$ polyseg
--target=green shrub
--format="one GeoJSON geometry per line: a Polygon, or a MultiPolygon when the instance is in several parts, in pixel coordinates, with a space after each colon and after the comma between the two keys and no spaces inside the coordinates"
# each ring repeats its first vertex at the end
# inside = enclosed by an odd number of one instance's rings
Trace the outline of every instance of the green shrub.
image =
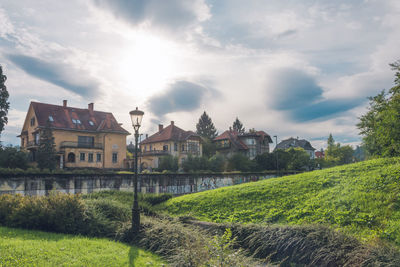
{"type": "Polygon", "coordinates": [[[26,170],[28,166],[28,155],[26,152],[22,151],[17,147],[7,146],[9,147],[1,147],[0,145],[0,167],[3,168],[9,168],[13,169],[17,168],[26,170]]]}

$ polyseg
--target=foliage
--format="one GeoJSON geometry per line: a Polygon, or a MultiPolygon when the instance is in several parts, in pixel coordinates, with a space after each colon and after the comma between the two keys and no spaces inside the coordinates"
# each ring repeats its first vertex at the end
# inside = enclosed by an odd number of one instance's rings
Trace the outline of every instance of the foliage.
{"type": "Polygon", "coordinates": [[[19,147],[15,147],[10,146],[6,147],[0,147],[0,168],[9,168],[13,169],[17,168],[22,169],[24,170],[28,168],[28,154],[23,151],[21,151],[19,147]]]}
{"type": "Polygon", "coordinates": [[[106,239],[90,238],[60,234],[24,230],[0,227],[0,266],[129,266],[164,266],[164,262],[157,256],[136,247],[121,243],[111,241],[106,239]]]}
{"type": "Polygon", "coordinates": [[[252,161],[246,156],[240,153],[236,153],[228,159],[228,163],[227,170],[229,171],[233,171],[235,170],[245,172],[255,169],[255,163],[252,161]]]}
{"type": "Polygon", "coordinates": [[[395,86],[390,89],[388,93],[384,91],[373,97],[369,97],[370,105],[366,114],[362,115],[358,124],[357,125],[363,138],[363,143],[368,153],[374,156],[400,156],[400,60],[390,65],[396,72],[395,77],[395,86]]]}
{"type": "Polygon", "coordinates": [[[208,164],[208,169],[214,172],[223,172],[225,169],[226,161],[224,157],[225,156],[219,155],[215,155],[210,158],[209,157],[208,164]]]}
{"type": "Polygon", "coordinates": [[[40,138],[39,147],[37,153],[37,159],[38,167],[41,169],[47,169],[52,170],[56,168],[56,153],[54,139],[53,134],[51,128],[51,122],[48,120],[46,123],[46,125],[40,133],[40,138]]]}
{"type": "Polygon", "coordinates": [[[286,151],[288,152],[290,157],[290,161],[288,163],[288,169],[293,170],[303,170],[309,168],[310,164],[310,157],[308,153],[302,148],[291,148],[286,151]]]}
{"type": "Polygon", "coordinates": [[[4,129],[5,125],[8,123],[8,117],[7,117],[9,106],[10,108],[10,103],[8,102],[9,94],[5,85],[5,82],[7,78],[3,73],[2,67],[0,64],[0,134],[4,129]]]}
{"type": "Polygon", "coordinates": [[[256,156],[254,160],[256,164],[256,170],[260,171],[267,170],[276,170],[276,157],[275,153],[269,153],[267,152],[256,156]]]}
{"type": "Polygon", "coordinates": [[[200,170],[204,171],[209,170],[209,166],[207,157],[205,156],[199,157],[195,157],[190,154],[189,154],[185,161],[182,163],[182,167],[185,172],[189,172],[200,171],[200,170]]]}
{"type": "Polygon", "coordinates": [[[199,119],[198,123],[196,124],[197,134],[198,134],[202,137],[205,138],[210,141],[214,139],[218,134],[218,133],[211,119],[205,111],[204,112],[199,119]]]}
{"type": "Polygon", "coordinates": [[[400,244],[400,207],[399,203],[400,187],[400,182],[398,178],[400,174],[400,158],[392,158],[390,159],[378,159],[312,172],[278,178],[273,178],[261,181],[228,187],[182,196],[169,200],[159,208],[167,211],[171,214],[178,215],[185,215],[190,214],[204,220],[218,222],[234,221],[247,223],[255,222],[302,224],[315,223],[328,224],[351,232],[359,237],[370,239],[378,237],[400,244]]]}
{"type": "Polygon", "coordinates": [[[160,157],[159,168],[158,166],[158,171],[161,171],[166,170],[175,172],[177,171],[179,167],[178,162],[178,157],[175,157],[171,155],[167,155],[160,157]]]}
{"type": "Polygon", "coordinates": [[[244,128],[242,123],[241,122],[238,118],[237,116],[235,120],[233,123],[232,128],[233,130],[238,132],[239,133],[243,133],[245,132],[245,128],[244,128]]]}
{"type": "Polygon", "coordinates": [[[208,158],[214,156],[216,152],[216,144],[211,140],[207,138],[202,138],[202,154],[208,158]]]}
{"type": "Polygon", "coordinates": [[[333,138],[332,134],[330,134],[327,141],[328,146],[326,151],[325,152],[325,159],[326,161],[323,165],[327,166],[331,166],[347,164],[353,162],[353,158],[354,152],[353,148],[349,145],[343,146],[342,147],[340,143],[336,143],[334,139],[333,138]]]}

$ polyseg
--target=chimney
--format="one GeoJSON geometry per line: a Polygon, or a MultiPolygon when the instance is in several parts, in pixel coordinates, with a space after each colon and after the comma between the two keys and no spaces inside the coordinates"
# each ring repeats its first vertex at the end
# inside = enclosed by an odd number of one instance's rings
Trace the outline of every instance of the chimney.
{"type": "Polygon", "coordinates": [[[174,125],[174,121],[171,121],[171,125],[174,125]]]}
{"type": "Polygon", "coordinates": [[[67,107],[67,100],[63,100],[63,107],[67,107]]]}
{"type": "Polygon", "coordinates": [[[148,138],[148,134],[146,134],[146,140],[148,138]]]}
{"type": "Polygon", "coordinates": [[[88,105],[88,109],[89,111],[93,111],[94,109],[94,103],[89,103],[88,105]]]}
{"type": "Polygon", "coordinates": [[[160,133],[163,129],[163,125],[161,124],[159,124],[159,131],[160,133]]]}

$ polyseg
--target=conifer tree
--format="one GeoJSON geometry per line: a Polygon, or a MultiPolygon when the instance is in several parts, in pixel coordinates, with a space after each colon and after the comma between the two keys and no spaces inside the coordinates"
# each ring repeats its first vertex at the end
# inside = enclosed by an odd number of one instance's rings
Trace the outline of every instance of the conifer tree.
{"type": "Polygon", "coordinates": [[[204,112],[199,119],[198,123],[196,124],[197,134],[198,134],[204,138],[206,138],[209,140],[213,140],[218,134],[216,129],[211,119],[207,114],[205,111],[204,112]]]}
{"type": "Polygon", "coordinates": [[[8,97],[9,99],[9,94],[5,85],[5,82],[7,78],[3,73],[2,67],[0,64],[0,135],[4,128],[5,126],[8,122],[8,117],[7,117],[9,106],[8,97]]]}
{"type": "Polygon", "coordinates": [[[40,141],[38,150],[37,155],[37,159],[38,167],[41,169],[48,169],[52,170],[55,169],[56,165],[56,155],[54,139],[52,132],[51,126],[51,122],[49,120],[46,122],[46,126],[43,129],[40,134],[40,141]]]}
{"type": "Polygon", "coordinates": [[[238,133],[243,133],[245,132],[245,128],[244,128],[242,123],[241,122],[238,118],[237,116],[236,119],[233,123],[232,129],[235,131],[240,132],[238,133]]]}

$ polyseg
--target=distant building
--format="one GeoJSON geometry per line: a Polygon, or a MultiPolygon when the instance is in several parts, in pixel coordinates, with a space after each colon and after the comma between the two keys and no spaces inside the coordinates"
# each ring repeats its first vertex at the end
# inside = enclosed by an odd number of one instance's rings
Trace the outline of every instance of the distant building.
{"type": "Polygon", "coordinates": [[[274,150],[279,149],[286,150],[292,148],[302,148],[310,155],[310,159],[314,159],[315,157],[315,148],[313,148],[309,141],[308,141],[304,139],[292,138],[291,136],[291,138],[281,141],[275,148],[274,150]]]}
{"type": "Polygon", "coordinates": [[[109,168],[123,168],[126,155],[126,136],[131,133],[122,128],[111,112],[94,111],[94,104],[90,103],[87,109],[76,108],[67,106],[67,100],[64,100],[62,106],[35,102],[31,102],[29,107],[21,133],[18,137],[21,137],[21,148],[29,152],[31,161],[36,162],[36,155],[40,142],[40,137],[42,130],[49,120],[54,139],[58,165],[60,168],[67,167],[71,168],[78,167],[109,168]]]}
{"type": "Polygon", "coordinates": [[[245,155],[250,159],[254,159],[258,155],[262,154],[269,151],[269,145],[272,141],[271,137],[263,131],[252,131],[245,133],[240,133],[234,130],[230,129],[215,138],[213,141],[216,145],[217,153],[230,157],[235,153],[241,153],[245,155]]]}
{"type": "Polygon", "coordinates": [[[320,151],[315,151],[315,158],[320,159],[326,158],[325,157],[325,153],[323,149],[322,150],[322,147],[320,151]]]}
{"type": "Polygon", "coordinates": [[[172,120],[171,124],[165,128],[160,123],[158,132],[148,137],[140,143],[141,159],[141,169],[158,168],[160,157],[167,155],[177,156],[179,164],[183,163],[189,154],[196,156],[202,156],[202,145],[200,136],[192,131],[186,131],[176,126],[172,120]]]}

